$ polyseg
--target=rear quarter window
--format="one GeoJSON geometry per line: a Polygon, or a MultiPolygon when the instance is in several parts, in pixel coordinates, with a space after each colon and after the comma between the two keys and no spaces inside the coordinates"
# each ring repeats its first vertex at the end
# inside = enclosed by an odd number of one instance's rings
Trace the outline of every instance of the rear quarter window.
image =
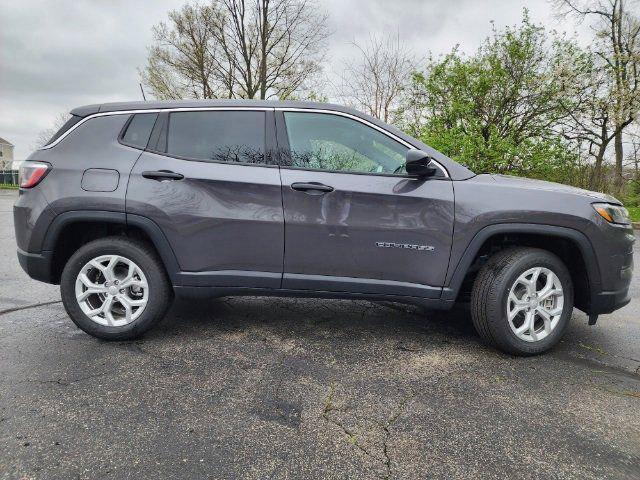
{"type": "Polygon", "coordinates": [[[204,161],[236,163],[261,164],[265,162],[265,113],[261,111],[194,111],[192,112],[174,112],[169,115],[169,125],[167,137],[167,154],[183,158],[204,161]]]}
{"type": "Polygon", "coordinates": [[[75,115],[71,115],[66,121],[60,129],[42,146],[47,146],[54,142],[79,122],[83,118],[75,115]]]}
{"type": "Polygon", "coordinates": [[[122,134],[120,139],[122,143],[135,148],[145,149],[148,143],[150,135],[156,121],[158,115],[155,113],[145,113],[143,114],[135,114],[133,116],[125,127],[124,133],[122,134]]]}

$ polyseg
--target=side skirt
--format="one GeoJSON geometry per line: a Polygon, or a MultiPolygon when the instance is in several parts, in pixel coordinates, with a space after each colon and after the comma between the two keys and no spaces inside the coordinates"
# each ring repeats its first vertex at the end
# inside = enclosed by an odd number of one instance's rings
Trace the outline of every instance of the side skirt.
{"type": "Polygon", "coordinates": [[[448,310],[456,303],[452,300],[434,299],[421,297],[397,295],[392,295],[361,293],[337,292],[317,290],[304,290],[242,287],[208,287],[174,286],[174,290],[177,296],[191,298],[217,298],[227,296],[262,296],[285,297],[338,299],[381,301],[396,302],[420,306],[429,309],[448,310]]]}

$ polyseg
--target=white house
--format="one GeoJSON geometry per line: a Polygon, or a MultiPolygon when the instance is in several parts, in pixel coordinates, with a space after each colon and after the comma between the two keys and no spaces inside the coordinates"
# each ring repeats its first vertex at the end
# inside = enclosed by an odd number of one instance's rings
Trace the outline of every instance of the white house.
{"type": "Polygon", "coordinates": [[[0,138],[0,169],[8,169],[12,166],[14,159],[14,145],[9,142],[1,137],[0,138]]]}

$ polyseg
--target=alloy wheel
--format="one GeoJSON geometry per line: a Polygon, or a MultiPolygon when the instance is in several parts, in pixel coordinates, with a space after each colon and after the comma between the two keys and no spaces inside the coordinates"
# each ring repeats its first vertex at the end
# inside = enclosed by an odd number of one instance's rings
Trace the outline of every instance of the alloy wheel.
{"type": "Polygon", "coordinates": [[[564,293],[562,285],[557,275],[549,269],[544,267],[535,267],[524,272],[516,279],[509,292],[506,309],[508,322],[512,330],[519,339],[529,342],[535,342],[540,341],[549,336],[559,323],[562,315],[564,304],[564,293]]]}
{"type": "Polygon", "coordinates": [[[77,275],[75,286],[76,298],[80,307],[89,319],[101,325],[118,327],[126,325],[137,319],[143,312],[148,302],[149,292],[148,282],[141,268],[128,258],[118,255],[102,255],[91,260],[84,265],[77,275]]]}

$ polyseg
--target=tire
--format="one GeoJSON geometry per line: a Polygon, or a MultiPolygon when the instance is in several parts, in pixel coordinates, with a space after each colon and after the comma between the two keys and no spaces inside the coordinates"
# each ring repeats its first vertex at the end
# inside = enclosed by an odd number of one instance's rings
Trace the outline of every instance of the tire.
{"type": "Polygon", "coordinates": [[[173,298],[173,292],[162,263],[152,248],[146,244],[123,237],[108,237],[84,244],[67,262],[62,272],[60,286],[63,304],[71,320],[83,331],[95,337],[106,340],[131,340],[141,336],[163,318],[173,298]],[[89,313],[95,312],[94,307],[100,308],[101,301],[104,308],[105,299],[109,299],[109,314],[101,312],[90,318],[89,313]],[[101,268],[93,267],[88,263],[95,259],[102,259],[101,268]],[[113,278],[109,289],[104,286],[109,284],[107,277],[113,278]],[[87,293],[86,299],[81,301],[82,293],[87,293]],[[91,290],[87,284],[97,287],[91,290]],[[82,270],[84,281],[79,276],[82,270]],[[101,293],[90,293],[99,289],[101,293]],[[112,258],[114,265],[110,270],[112,258]]]}
{"type": "Polygon", "coordinates": [[[492,256],[481,269],[474,283],[471,298],[471,315],[475,329],[485,342],[509,354],[521,356],[537,355],[550,349],[559,342],[569,323],[573,308],[574,293],[570,274],[563,262],[555,255],[545,250],[526,247],[513,247],[499,252],[492,256]],[[553,283],[549,290],[540,290],[541,296],[537,290],[543,281],[546,287],[549,277],[553,283]],[[546,300],[540,301],[551,290],[556,292],[546,300]],[[532,286],[535,272],[538,272],[536,287],[532,286]],[[544,319],[550,313],[555,313],[547,323],[544,319]],[[516,315],[509,321],[508,309],[516,315]],[[534,322],[527,323],[530,314],[534,322]],[[556,276],[548,275],[548,270],[556,276]],[[528,277],[527,272],[533,272],[528,277]],[[545,308],[550,305],[553,309],[545,308]]]}

